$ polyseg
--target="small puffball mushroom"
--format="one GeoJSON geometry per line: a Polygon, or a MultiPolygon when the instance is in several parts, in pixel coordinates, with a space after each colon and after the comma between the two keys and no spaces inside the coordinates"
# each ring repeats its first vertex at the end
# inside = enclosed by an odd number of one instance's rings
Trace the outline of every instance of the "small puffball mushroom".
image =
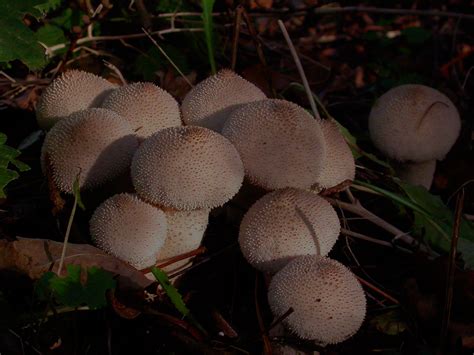
{"type": "Polygon", "coordinates": [[[96,209],[90,221],[90,230],[94,243],[101,249],[129,263],[137,269],[143,269],[154,264],[156,259],[156,255],[164,244],[167,234],[167,222],[165,213],[161,210],[142,201],[132,194],[123,193],[115,195],[104,202],[96,209]]]}
{"type": "Polygon", "coordinates": [[[77,70],[71,70],[64,73],[59,77],[53,80],[47,88],[43,92],[39,100],[36,110],[36,114],[38,125],[44,129],[49,129],[58,121],[66,117],[75,112],[93,107],[99,107],[103,100],[116,86],[108,81],[98,76],[91,73],[77,70]]]}
{"type": "Polygon", "coordinates": [[[119,175],[129,168],[133,155],[138,146],[138,141],[127,121],[112,111],[100,108],[93,108],[74,113],[57,123],[47,134],[42,150],[43,166],[45,166],[44,158],[47,156],[53,179],[57,187],[63,192],[72,193],[73,183],[80,172],[80,187],[84,189],[92,189],[119,175]]]}
{"type": "Polygon", "coordinates": [[[364,320],[366,311],[366,301],[363,289],[352,272],[339,262],[328,258],[310,255],[296,258],[274,276],[269,286],[268,295],[269,304],[275,317],[279,317],[288,311],[290,307],[295,311],[283,320],[283,324],[298,336],[303,339],[315,340],[321,344],[334,344],[344,341],[356,333],[364,320]]]}
{"type": "Polygon", "coordinates": [[[134,155],[131,167],[132,181],[139,196],[153,204],[179,210],[209,209],[223,205],[237,193],[243,181],[244,173],[242,162],[238,153],[234,146],[223,136],[206,128],[195,126],[173,127],[161,130],[145,140],[134,155]]]}
{"type": "Polygon", "coordinates": [[[330,188],[342,183],[347,180],[354,180],[355,176],[355,162],[350,148],[341,134],[337,125],[332,119],[326,119],[321,122],[321,126],[326,144],[326,163],[325,163],[321,173],[317,180],[317,184],[322,188],[330,188]]]}
{"type": "Polygon", "coordinates": [[[240,247],[244,256],[253,267],[265,272],[275,273],[297,256],[313,254],[326,256],[334,245],[340,232],[340,223],[336,212],[328,202],[316,194],[309,191],[290,188],[271,192],[259,199],[246,213],[240,225],[239,240],[240,247]]]}
{"type": "Polygon", "coordinates": [[[243,104],[264,99],[266,98],[265,94],[258,88],[232,71],[225,69],[199,83],[185,97],[182,104],[183,120],[186,125],[193,125],[202,126],[220,132],[230,113],[243,104]]]}
{"type": "Polygon", "coordinates": [[[239,152],[242,158],[247,176],[252,183],[268,190],[290,187],[301,188],[310,188],[318,178],[322,170],[326,157],[326,149],[323,134],[319,123],[301,107],[288,101],[275,99],[268,99],[248,104],[232,112],[223,129],[222,133],[232,142],[239,152]]]}
{"type": "MultiPolygon", "coordinates": [[[[157,257],[157,263],[160,264],[174,257],[191,251],[198,248],[202,240],[208,224],[209,210],[196,210],[192,211],[165,211],[168,224],[168,228],[167,237],[164,245],[160,250],[157,257]]],[[[189,261],[186,259],[163,268],[167,272],[177,270],[189,261]]]]}
{"type": "Polygon", "coordinates": [[[104,101],[101,107],[109,109],[117,113],[129,121],[133,129],[140,138],[145,138],[162,129],[175,126],[181,126],[181,122],[179,106],[176,100],[167,92],[152,83],[139,82],[123,86],[113,91],[104,101]]]}
{"type": "Polygon", "coordinates": [[[399,162],[417,163],[443,159],[455,142],[460,132],[461,124],[458,112],[454,104],[444,94],[427,86],[410,84],[396,87],[383,94],[377,101],[370,112],[369,121],[369,130],[372,141],[377,148],[388,157],[399,162]]]}

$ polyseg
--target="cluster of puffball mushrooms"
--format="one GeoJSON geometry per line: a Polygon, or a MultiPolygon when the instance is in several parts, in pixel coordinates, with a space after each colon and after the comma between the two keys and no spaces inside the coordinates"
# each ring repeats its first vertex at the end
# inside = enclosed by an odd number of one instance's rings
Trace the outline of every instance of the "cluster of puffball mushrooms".
{"type": "MultiPolygon", "coordinates": [[[[288,101],[267,98],[261,90],[232,71],[223,70],[199,83],[187,95],[180,106],[170,94],[151,83],[135,83],[117,86],[100,77],[83,71],[71,70],[54,80],[44,91],[37,106],[37,123],[48,132],[42,150],[42,164],[60,191],[71,194],[76,176],[80,171],[80,189],[90,190],[105,184],[121,174],[130,174],[135,193],[120,193],[111,197],[98,206],[90,221],[91,238],[98,247],[141,270],[195,249],[200,245],[207,226],[210,210],[223,205],[237,194],[244,180],[269,192],[251,206],[240,223],[239,242],[243,255],[253,267],[272,276],[267,299],[276,318],[293,308],[293,312],[282,322],[299,337],[324,344],[341,342],[357,332],[365,318],[366,304],[364,291],[351,271],[340,263],[327,257],[340,234],[340,224],[336,211],[318,192],[354,179],[355,165],[351,151],[334,121],[316,119],[301,107],[288,101]]],[[[396,122],[395,111],[407,109],[386,93],[375,107],[370,116],[370,131],[378,148],[397,160],[429,161],[441,158],[446,152],[440,149],[431,155],[406,153],[398,155],[383,147],[390,137],[390,126],[383,121],[396,122]],[[392,105],[393,109],[383,111],[382,105],[392,105]],[[389,118],[382,117],[389,110],[389,118]]],[[[438,95],[429,110],[441,121],[444,111],[456,109],[444,96],[438,95]]],[[[432,124],[430,116],[421,122],[407,121],[405,128],[416,130],[432,124]]],[[[453,132],[444,147],[449,149],[456,137],[453,132]]],[[[165,270],[182,266],[184,261],[165,270]]],[[[416,86],[415,90],[432,90],[416,86]]],[[[431,103],[424,100],[425,109],[431,103]]]]}

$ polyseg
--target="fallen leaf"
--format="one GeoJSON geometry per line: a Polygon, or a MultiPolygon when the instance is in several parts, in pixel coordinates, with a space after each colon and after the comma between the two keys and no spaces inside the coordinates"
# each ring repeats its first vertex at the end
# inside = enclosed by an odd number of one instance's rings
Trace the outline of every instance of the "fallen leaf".
{"type": "MultiPolygon", "coordinates": [[[[45,239],[18,238],[18,240],[11,242],[4,240],[0,240],[0,269],[16,269],[27,274],[31,279],[39,279],[45,272],[50,271],[57,272],[63,243],[45,239]]],[[[80,265],[84,268],[89,268],[94,266],[102,268],[118,276],[119,285],[123,287],[138,288],[144,288],[152,283],[139,271],[128,264],[110,255],[91,245],[85,244],[77,244],[69,243],[64,261],[64,265],[80,265]]]]}

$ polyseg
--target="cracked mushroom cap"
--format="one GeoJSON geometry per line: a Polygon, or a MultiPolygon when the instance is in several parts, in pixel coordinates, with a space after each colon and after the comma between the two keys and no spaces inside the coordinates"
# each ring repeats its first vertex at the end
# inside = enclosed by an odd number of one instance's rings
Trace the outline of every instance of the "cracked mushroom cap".
{"type": "Polygon", "coordinates": [[[340,232],[340,223],[336,212],[328,202],[314,193],[308,191],[290,188],[271,192],[259,199],[246,213],[240,225],[239,240],[240,247],[244,256],[253,267],[265,272],[275,273],[297,256],[314,254],[326,256],[334,245],[340,232]]]}
{"type": "Polygon", "coordinates": [[[337,125],[333,120],[328,119],[321,121],[321,126],[326,144],[326,162],[318,179],[317,180],[317,184],[322,188],[330,188],[340,184],[347,180],[354,180],[355,176],[355,162],[350,148],[346,142],[337,125]]]}
{"type": "Polygon", "coordinates": [[[308,188],[313,185],[318,178],[323,168],[326,157],[326,149],[321,126],[311,115],[298,105],[284,100],[272,99],[267,99],[261,101],[250,103],[234,111],[227,121],[222,132],[234,145],[241,155],[247,176],[251,182],[268,190],[290,187],[301,188],[308,188]]]}
{"type": "Polygon", "coordinates": [[[53,180],[58,188],[63,192],[72,193],[72,187],[78,173],[80,173],[80,187],[84,189],[92,189],[121,174],[129,168],[133,155],[138,146],[138,141],[127,121],[112,111],[100,108],[94,108],[77,112],[58,122],[48,133],[44,142],[42,153],[43,162],[47,154],[53,180]]]}
{"type": "Polygon", "coordinates": [[[108,81],[98,76],[88,72],[77,70],[71,70],[64,73],[59,77],[53,80],[47,88],[43,92],[39,100],[36,110],[36,114],[38,125],[44,129],[49,129],[58,121],[66,117],[75,112],[93,107],[99,107],[103,100],[116,86],[108,81]]]}
{"type": "Polygon", "coordinates": [[[101,249],[110,254],[129,263],[137,269],[143,269],[154,264],[156,259],[156,255],[165,242],[167,231],[167,222],[165,213],[161,210],[154,207],[142,201],[132,194],[123,193],[113,196],[102,203],[95,211],[90,221],[90,230],[94,243],[101,249]]]}
{"type": "Polygon", "coordinates": [[[185,97],[182,104],[183,120],[186,125],[193,125],[202,126],[220,132],[230,113],[243,104],[267,98],[261,90],[251,83],[230,70],[224,69],[214,75],[209,77],[194,87],[185,97]]]}
{"type": "Polygon", "coordinates": [[[243,180],[244,174],[242,162],[236,149],[226,138],[219,134],[206,128],[195,126],[174,127],[161,130],[145,140],[134,155],[131,168],[132,181],[139,196],[153,204],[179,210],[208,209],[220,206],[232,198],[239,190],[243,180]]]}
{"type": "Polygon", "coordinates": [[[410,84],[396,87],[383,94],[377,101],[370,112],[369,121],[369,130],[372,141],[377,148],[388,157],[400,161],[409,161],[418,162],[436,159],[440,160],[444,158],[455,142],[460,132],[461,124],[458,112],[454,104],[444,94],[427,86],[410,84]]]}
{"type": "Polygon", "coordinates": [[[112,110],[129,121],[133,129],[140,138],[145,138],[162,129],[175,126],[181,126],[181,122],[179,106],[176,100],[166,91],[151,83],[139,82],[123,86],[113,91],[104,101],[101,107],[112,110]]]}
{"type": "Polygon", "coordinates": [[[348,268],[336,261],[328,258],[316,256],[303,256],[295,259],[275,275],[270,284],[268,292],[268,298],[271,309],[276,318],[288,311],[290,307],[295,311],[283,320],[284,325],[301,338],[314,340],[322,344],[333,344],[341,342],[354,335],[360,327],[365,317],[366,309],[366,301],[364,291],[356,278],[348,268]]]}
{"type": "MultiPolygon", "coordinates": [[[[167,237],[164,245],[160,250],[157,257],[158,263],[162,263],[176,256],[189,252],[198,248],[201,243],[208,224],[209,210],[196,210],[192,211],[165,211],[168,224],[168,228],[167,237]]],[[[163,268],[166,272],[173,271],[178,269],[187,263],[189,259],[185,259],[163,268]]]]}

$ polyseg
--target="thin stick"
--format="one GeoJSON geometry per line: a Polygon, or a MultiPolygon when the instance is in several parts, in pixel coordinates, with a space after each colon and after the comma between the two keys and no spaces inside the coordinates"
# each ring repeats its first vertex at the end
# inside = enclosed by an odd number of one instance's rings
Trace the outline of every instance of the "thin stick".
{"type": "Polygon", "coordinates": [[[369,282],[356,275],[356,277],[359,281],[361,283],[372,290],[381,295],[395,304],[399,304],[399,301],[393,297],[388,294],[369,282]]]}
{"type": "Polygon", "coordinates": [[[113,64],[105,60],[103,60],[104,63],[106,67],[113,71],[118,77],[122,84],[122,85],[126,85],[127,83],[126,79],[124,77],[118,68],[113,64]]]}
{"type": "Polygon", "coordinates": [[[285,313],[280,316],[270,325],[266,331],[267,335],[269,333],[271,329],[272,329],[279,324],[294,312],[294,310],[291,306],[285,313]]]}
{"type": "MultiPolygon", "coordinates": [[[[67,246],[73,222],[77,207],[79,198],[77,193],[75,193],[74,196],[74,201],[70,216],[69,217],[68,223],[67,227],[63,244],[63,246],[59,263],[57,275],[58,274],[60,277],[63,266],[66,253],[67,246]]],[[[79,173],[76,179],[77,182],[79,179],[79,173]]]]}
{"type": "Polygon", "coordinates": [[[240,34],[240,28],[242,20],[242,14],[244,9],[242,5],[238,5],[240,6],[237,6],[235,18],[234,33],[232,51],[232,55],[231,68],[234,72],[236,65],[238,47],[238,43],[240,34]]]}
{"type": "Polygon", "coordinates": [[[392,243],[385,241],[380,240],[375,238],[369,237],[363,234],[359,233],[343,228],[341,228],[340,232],[341,234],[367,241],[384,246],[392,248],[394,247],[392,243]]]}
{"type": "Polygon", "coordinates": [[[179,68],[172,60],[156,41],[152,36],[146,29],[142,28],[142,30],[145,34],[159,50],[165,57],[175,69],[181,76],[192,89],[193,85],[189,80],[179,68]]]}
{"type": "Polygon", "coordinates": [[[272,349],[270,340],[267,334],[267,332],[265,332],[265,327],[261,312],[260,304],[258,298],[258,293],[259,275],[257,271],[255,275],[254,299],[256,311],[256,314],[260,330],[261,336],[263,340],[264,346],[263,351],[265,355],[272,355],[272,349]]]}
{"type": "Polygon", "coordinates": [[[459,234],[462,216],[462,212],[464,203],[464,189],[462,189],[457,197],[456,203],[455,218],[451,243],[451,247],[449,257],[449,261],[447,273],[445,301],[441,331],[441,338],[442,346],[444,346],[447,337],[451,315],[451,311],[453,298],[453,292],[455,271],[456,267],[455,263],[456,259],[457,246],[459,238],[459,234]]]}
{"type": "Polygon", "coordinates": [[[302,65],[295,48],[288,33],[284,24],[281,20],[278,20],[278,24],[281,30],[289,48],[298,71],[302,81],[312,109],[314,116],[319,120],[321,120],[319,113],[306,76],[302,65]]]}

